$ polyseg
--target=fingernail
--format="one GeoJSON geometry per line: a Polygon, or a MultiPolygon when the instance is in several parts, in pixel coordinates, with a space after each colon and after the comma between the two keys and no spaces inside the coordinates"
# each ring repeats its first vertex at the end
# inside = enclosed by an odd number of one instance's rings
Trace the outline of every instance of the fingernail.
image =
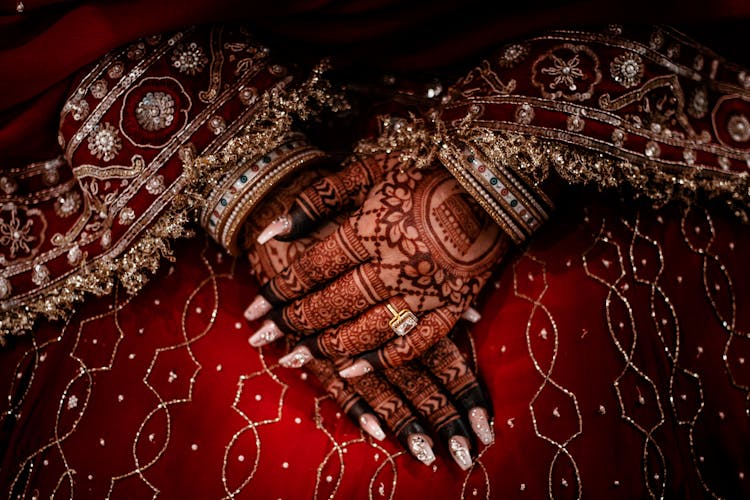
{"type": "Polygon", "coordinates": [[[494,436],[490,422],[489,422],[487,413],[485,409],[481,407],[474,407],[469,412],[469,420],[472,428],[477,436],[484,445],[490,445],[494,440],[494,436]]]}
{"type": "Polygon", "coordinates": [[[411,454],[426,465],[432,464],[435,460],[435,456],[426,435],[417,433],[409,436],[407,440],[411,454]]]}
{"type": "Polygon", "coordinates": [[[366,374],[372,371],[372,367],[370,363],[363,359],[359,359],[350,366],[340,371],[339,375],[344,378],[352,378],[361,376],[366,374]]]}
{"type": "Polygon", "coordinates": [[[472,323],[476,323],[481,320],[482,317],[480,313],[475,309],[471,307],[470,307],[463,313],[462,317],[468,321],[472,323]]]}
{"type": "Polygon", "coordinates": [[[263,316],[269,312],[272,308],[272,305],[261,295],[257,295],[253,301],[247,308],[244,313],[245,318],[249,321],[253,321],[263,316]]]}
{"type": "Polygon", "coordinates": [[[377,419],[374,415],[370,414],[364,414],[360,416],[359,420],[361,428],[370,435],[377,440],[380,441],[384,440],[386,436],[382,429],[378,423],[377,419]]]}
{"type": "Polygon", "coordinates": [[[471,467],[472,461],[470,453],[468,440],[462,436],[454,436],[449,439],[449,448],[454,460],[462,470],[467,470],[471,467]]]}
{"type": "Polygon", "coordinates": [[[274,220],[261,232],[257,238],[257,242],[262,245],[277,236],[287,234],[291,228],[291,221],[287,215],[282,215],[274,220]]]}
{"type": "Polygon", "coordinates": [[[268,344],[284,335],[278,328],[272,320],[266,320],[260,328],[250,337],[249,342],[253,347],[259,347],[268,344]]]}
{"type": "Polygon", "coordinates": [[[300,368],[312,359],[314,358],[308,348],[304,346],[298,346],[293,351],[279,359],[279,364],[287,368],[300,368]]]}

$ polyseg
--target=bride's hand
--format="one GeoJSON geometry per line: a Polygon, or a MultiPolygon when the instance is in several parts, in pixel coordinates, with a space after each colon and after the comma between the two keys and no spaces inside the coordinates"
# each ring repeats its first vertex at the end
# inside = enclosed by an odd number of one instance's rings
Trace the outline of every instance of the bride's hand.
{"type": "MultiPolygon", "coordinates": [[[[339,377],[334,363],[327,360],[312,360],[306,366],[318,379],[326,391],[361,428],[376,439],[383,439],[385,435],[380,427],[378,416],[414,456],[426,464],[431,464],[435,456],[431,448],[432,440],[423,426],[425,422],[443,438],[457,463],[464,469],[470,466],[470,437],[464,422],[468,421],[475,434],[486,445],[494,440],[487,410],[489,406],[473,373],[455,346],[446,339],[431,350],[418,364],[382,375],[373,374],[347,382],[339,377]]],[[[335,220],[318,226],[318,231],[305,238],[290,242],[273,241],[265,246],[254,243],[258,234],[277,214],[285,212],[302,186],[310,184],[316,175],[311,172],[303,172],[288,184],[280,187],[258,207],[246,224],[245,249],[257,277],[263,283],[283,269],[306,248],[335,230],[335,220]]],[[[273,335],[264,340],[273,340],[273,335]]]]}
{"type": "MultiPolygon", "coordinates": [[[[248,309],[247,316],[255,320],[270,311],[270,318],[253,338],[255,345],[263,345],[268,337],[277,338],[284,333],[300,332],[308,336],[283,363],[314,356],[335,358],[359,356],[355,363],[341,372],[344,377],[360,376],[374,368],[395,367],[420,356],[447,334],[468,307],[508,248],[510,240],[444,168],[386,168],[382,180],[375,184],[360,207],[333,232],[298,255],[294,262],[268,282],[248,309]],[[406,318],[400,330],[392,321],[395,316],[406,318]]],[[[392,157],[376,156],[362,161],[386,165],[392,157]]],[[[344,205],[350,200],[338,194],[336,203],[344,205]]]]}

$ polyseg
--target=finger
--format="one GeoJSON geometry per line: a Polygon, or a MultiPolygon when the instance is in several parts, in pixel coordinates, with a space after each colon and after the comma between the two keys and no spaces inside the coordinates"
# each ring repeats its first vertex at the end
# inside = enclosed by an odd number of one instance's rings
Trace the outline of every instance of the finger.
{"type": "Polygon", "coordinates": [[[261,233],[263,241],[259,235],[258,242],[262,244],[274,237],[283,241],[295,239],[310,232],[318,223],[334,214],[360,205],[368,191],[383,174],[383,162],[376,158],[368,158],[364,160],[356,160],[337,173],[323,177],[306,189],[302,191],[293,203],[285,220],[269,227],[261,233]]]}
{"type": "Polygon", "coordinates": [[[423,370],[418,369],[418,365],[412,364],[407,364],[397,368],[386,370],[385,374],[389,381],[401,390],[408,401],[428,420],[430,424],[446,443],[456,463],[464,470],[470,469],[472,461],[471,457],[468,431],[458,412],[448,397],[428,374],[423,370]]]}
{"type": "Polygon", "coordinates": [[[390,324],[394,315],[388,308],[389,305],[400,311],[409,307],[403,296],[395,296],[388,299],[387,303],[381,303],[372,307],[353,319],[333,328],[326,329],[317,336],[304,339],[302,343],[308,346],[315,357],[342,358],[348,358],[375,349],[394,337],[394,332],[390,324]]]}
{"type": "Polygon", "coordinates": [[[432,441],[418,421],[416,416],[400,395],[395,391],[393,386],[382,376],[378,374],[371,374],[351,381],[351,385],[356,389],[386,424],[389,429],[396,435],[406,449],[410,451],[412,455],[426,465],[430,465],[436,458],[432,449],[432,441]]]}
{"type": "Polygon", "coordinates": [[[272,311],[270,317],[283,331],[291,331],[309,334],[317,332],[336,325],[357,316],[386,299],[392,294],[380,277],[380,265],[365,263],[351,270],[322,289],[301,298],[282,308],[278,308],[272,311]]]}
{"type": "Polygon", "coordinates": [[[372,408],[356,392],[337,376],[335,367],[331,362],[314,360],[308,364],[308,368],[318,379],[328,394],[332,397],[354,422],[375,439],[381,441],[385,438],[385,434],[380,426],[372,408]]]}
{"type": "Polygon", "coordinates": [[[285,334],[270,320],[266,320],[261,326],[249,339],[250,345],[257,348],[270,343],[280,338],[285,334]]]}
{"type": "Polygon", "coordinates": [[[378,349],[364,354],[349,367],[341,371],[340,375],[345,378],[360,376],[375,369],[382,369],[396,367],[421,356],[452,329],[459,317],[455,311],[448,307],[442,307],[429,312],[420,318],[415,328],[406,335],[396,337],[378,349]]]}
{"type": "Polygon", "coordinates": [[[368,252],[359,240],[350,223],[346,220],[337,230],[308,248],[293,262],[262,287],[260,293],[272,304],[277,305],[306,294],[317,286],[333,279],[369,258],[368,252]]]}
{"type": "Polygon", "coordinates": [[[456,345],[449,338],[444,338],[439,341],[420,358],[420,362],[437,378],[451,395],[461,410],[468,415],[472,429],[482,443],[486,445],[492,443],[494,437],[487,410],[490,406],[486,397],[475,375],[456,345]]]}

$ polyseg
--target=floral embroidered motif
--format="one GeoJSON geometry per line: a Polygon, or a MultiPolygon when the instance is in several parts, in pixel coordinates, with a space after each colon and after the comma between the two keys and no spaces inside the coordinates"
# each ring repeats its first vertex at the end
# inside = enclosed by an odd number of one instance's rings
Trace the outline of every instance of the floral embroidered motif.
{"type": "Polygon", "coordinates": [[[84,100],[81,99],[69,102],[66,107],[68,111],[72,114],[73,119],[77,121],[81,121],[87,117],[90,111],[89,104],[84,100]]]}
{"type": "Polygon", "coordinates": [[[517,109],[515,113],[515,121],[521,124],[526,125],[530,124],[534,117],[534,111],[531,105],[527,103],[522,103],[517,109]]]}
{"type": "Polygon", "coordinates": [[[528,46],[523,44],[512,44],[504,49],[498,61],[499,66],[507,68],[512,67],[521,62],[528,54],[528,46]]]}
{"type": "Polygon", "coordinates": [[[532,83],[539,88],[544,97],[552,99],[562,98],[572,101],[584,101],[591,98],[595,86],[600,82],[602,77],[599,67],[599,60],[595,53],[587,46],[566,44],[556,47],[536,60],[532,68],[532,83]]]}
{"type": "Polygon", "coordinates": [[[70,191],[72,192],[65,193],[58,197],[55,202],[54,209],[57,215],[62,218],[66,218],[78,211],[81,205],[81,197],[79,193],[75,191],[70,191]]]}
{"type": "Polygon", "coordinates": [[[586,122],[577,114],[576,115],[572,115],[567,119],[566,126],[569,131],[578,132],[582,131],[586,122]]]}
{"type": "Polygon", "coordinates": [[[146,185],[146,189],[149,194],[156,195],[164,191],[165,190],[164,177],[161,175],[157,175],[148,180],[146,185]]]}
{"type": "Polygon", "coordinates": [[[49,280],[50,273],[48,268],[42,264],[36,264],[33,268],[32,277],[32,281],[35,285],[40,286],[49,280]]]}
{"type": "Polygon", "coordinates": [[[106,96],[108,88],[107,80],[101,79],[93,83],[90,91],[93,97],[97,99],[101,99],[106,96]]]}
{"type": "Polygon", "coordinates": [[[222,134],[226,128],[226,122],[222,117],[217,115],[211,118],[208,124],[209,129],[216,135],[222,134]]]}
{"type": "Polygon", "coordinates": [[[123,75],[124,71],[124,66],[121,62],[117,62],[110,67],[107,72],[108,76],[113,79],[119,79],[123,75]]]}
{"type": "Polygon", "coordinates": [[[0,180],[0,188],[7,196],[12,194],[17,191],[18,186],[17,182],[12,178],[7,177],[3,176],[0,180]]]}
{"type": "Polygon", "coordinates": [[[554,66],[542,68],[541,72],[555,77],[554,81],[548,86],[554,90],[561,84],[568,87],[571,92],[577,90],[576,80],[584,78],[584,74],[579,67],[580,61],[577,55],[566,61],[554,55],[550,55],[554,66]]]}
{"type": "Polygon", "coordinates": [[[175,48],[172,58],[172,65],[182,73],[190,75],[194,75],[202,71],[208,62],[208,60],[202,48],[195,42],[191,42],[186,46],[182,44],[175,48]]]}
{"type": "Polygon", "coordinates": [[[122,148],[122,143],[117,130],[109,123],[99,124],[88,139],[88,148],[92,155],[105,161],[109,161],[113,159],[122,148]]]}
{"type": "Polygon", "coordinates": [[[707,92],[704,88],[698,88],[692,94],[688,108],[688,113],[695,118],[699,119],[704,117],[708,111],[709,103],[707,92]]]}
{"type": "Polygon", "coordinates": [[[610,71],[613,79],[625,88],[630,88],[639,84],[643,75],[644,67],[641,57],[636,54],[630,53],[620,55],[614,59],[610,65],[610,71]]]}
{"type": "Polygon", "coordinates": [[[119,223],[122,225],[129,225],[135,218],[135,213],[133,209],[128,206],[120,211],[119,218],[119,223]]]}
{"type": "Polygon", "coordinates": [[[148,131],[155,131],[163,129],[171,125],[174,119],[175,109],[175,103],[173,98],[168,93],[156,91],[158,92],[148,92],[141,100],[138,104],[135,110],[136,121],[142,128],[148,131]]]}
{"type": "Polygon", "coordinates": [[[24,224],[19,217],[15,207],[10,210],[10,219],[0,218],[0,245],[10,248],[10,258],[15,258],[17,254],[21,251],[26,254],[31,253],[30,243],[34,242],[37,238],[32,234],[33,224],[33,219],[27,219],[24,224]]]}
{"type": "Polygon", "coordinates": [[[128,47],[126,55],[129,60],[138,60],[142,58],[145,54],[145,45],[143,42],[139,42],[128,47]]]}

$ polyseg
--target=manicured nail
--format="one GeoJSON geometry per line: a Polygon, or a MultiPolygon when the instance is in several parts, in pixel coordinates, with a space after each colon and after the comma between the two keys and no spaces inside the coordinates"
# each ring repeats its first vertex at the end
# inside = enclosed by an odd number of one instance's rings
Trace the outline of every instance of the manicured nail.
{"type": "Polygon", "coordinates": [[[413,456],[426,465],[432,464],[435,460],[435,456],[430,444],[427,435],[417,433],[415,434],[411,434],[407,439],[409,449],[413,456]]]}
{"type": "Polygon", "coordinates": [[[257,295],[253,301],[247,308],[244,313],[245,318],[249,321],[253,321],[260,318],[266,314],[272,309],[272,305],[261,295],[257,295]]]}
{"type": "Polygon", "coordinates": [[[359,359],[350,366],[340,371],[339,375],[344,378],[352,378],[361,376],[371,372],[373,368],[369,362],[363,359],[359,359]]]}
{"type": "Polygon", "coordinates": [[[279,364],[287,368],[300,368],[308,362],[313,359],[313,357],[309,349],[304,346],[298,346],[288,354],[279,359],[279,364]]]}
{"type": "Polygon", "coordinates": [[[270,320],[266,320],[258,330],[250,337],[249,342],[253,347],[259,347],[270,343],[284,335],[278,328],[274,322],[270,320]]]}
{"type": "Polygon", "coordinates": [[[491,425],[488,419],[488,415],[485,409],[481,407],[474,407],[469,412],[469,420],[472,428],[477,436],[484,445],[490,445],[494,440],[494,436],[491,425]]]}
{"type": "Polygon", "coordinates": [[[381,441],[385,439],[385,434],[379,424],[376,417],[374,415],[366,413],[360,416],[359,420],[361,428],[376,440],[381,441]]]}
{"type": "Polygon", "coordinates": [[[463,313],[462,317],[468,321],[472,323],[476,323],[480,321],[482,317],[480,313],[475,309],[470,307],[463,313]]]}
{"type": "Polygon", "coordinates": [[[449,439],[449,448],[454,460],[462,470],[467,470],[471,467],[472,461],[469,449],[469,442],[464,436],[454,436],[449,439]]]}
{"type": "Polygon", "coordinates": [[[257,238],[257,242],[262,245],[269,241],[276,236],[288,234],[291,228],[291,223],[290,218],[286,215],[282,215],[274,220],[261,232],[257,238]]]}

